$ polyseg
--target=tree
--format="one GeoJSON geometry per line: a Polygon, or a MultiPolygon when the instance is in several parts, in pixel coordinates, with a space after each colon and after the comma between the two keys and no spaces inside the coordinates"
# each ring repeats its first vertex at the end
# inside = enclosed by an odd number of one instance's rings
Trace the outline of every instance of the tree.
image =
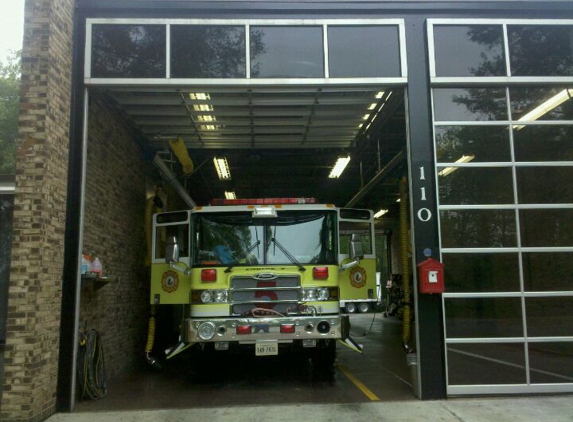
{"type": "Polygon", "coordinates": [[[18,120],[20,96],[20,80],[21,58],[21,52],[19,51],[9,56],[6,63],[0,62],[0,174],[15,174],[15,169],[16,151],[17,147],[16,140],[18,129],[18,120]]]}

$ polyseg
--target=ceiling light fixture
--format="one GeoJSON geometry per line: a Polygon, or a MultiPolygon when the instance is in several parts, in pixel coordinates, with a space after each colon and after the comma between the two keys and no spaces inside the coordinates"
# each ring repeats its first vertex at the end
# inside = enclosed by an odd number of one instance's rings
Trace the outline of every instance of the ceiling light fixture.
{"type": "Polygon", "coordinates": [[[376,219],[376,218],[380,218],[383,215],[387,213],[388,213],[389,210],[387,209],[380,209],[379,211],[375,213],[373,217],[376,219]]]}
{"type": "Polygon", "coordinates": [[[340,176],[343,172],[348,164],[350,160],[350,155],[345,155],[347,156],[342,156],[338,158],[336,163],[335,164],[328,177],[331,178],[339,178],[340,176]]]}
{"type": "MultiPolygon", "coordinates": [[[[530,112],[521,117],[518,121],[534,121],[538,119],[544,115],[560,105],[566,101],[572,98],[573,94],[573,89],[565,89],[560,92],[543,103],[530,112]]],[[[515,131],[521,129],[526,125],[518,125],[514,126],[515,131]]]]}
{"type": "MultiPolygon", "coordinates": [[[[457,170],[460,167],[446,167],[437,174],[440,176],[446,176],[457,170]]],[[[464,155],[459,159],[454,162],[457,163],[467,163],[471,161],[475,158],[475,155],[464,155]]]]}
{"type": "Polygon", "coordinates": [[[234,191],[225,191],[224,194],[226,199],[237,199],[236,195],[234,191]]]}
{"type": "Polygon", "coordinates": [[[190,93],[189,95],[191,100],[210,100],[210,94],[206,93],[190,93]]]}
{"type": "Polygon", "coordinates": [[[231,175],[229,166],[226,158],[224,157],[214,157],[213,162],[220,180],[231,180],[231,175]]]}
{"type": "Polygon", "coordinates": [[[384,95],[384,91],[379,91],[381,92],[378,92],[375,96],[376,99],[381,99],[384,95]]]}
{"type": "Polygon", "coordinates": [[[363,120],[367,120],[370,116],[370,114],[365,114],[362,118],[363,120]]]}
{"type": "Polygon", "coordinates": [[[205,122],[209,122],[216,121],[216,117],[211,115],[201,115],[197,116],[198,121],[205,122]]]}
{"type": "Polygon", "coordinates": [[[209,112],[214,111],[214,110],[213,106],[209,104],[194,104],[193,106],[193,110],[196,111],[202,111],[200,112],[209,111],[209,112]]]}
{"type": "Polygon", "coordinates": [[[375,107],[376,109],[377,103],[371,103],[369,107],[368,106],[368,110],[373,110],[375,107]]]}

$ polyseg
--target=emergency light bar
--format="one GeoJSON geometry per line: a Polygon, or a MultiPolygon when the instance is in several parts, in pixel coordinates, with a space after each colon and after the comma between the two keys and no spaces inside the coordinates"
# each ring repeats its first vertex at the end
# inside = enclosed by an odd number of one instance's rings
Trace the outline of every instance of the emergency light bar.
{"type": "Polygon", "coordinates": [[[303,204],[316,204],[318,203],[316,198],[256,198],[246,199],[240,198],[242,199],[215,199],[211,200],[210,205],[214,206],[231,205],[270,205],[303,204]]]}

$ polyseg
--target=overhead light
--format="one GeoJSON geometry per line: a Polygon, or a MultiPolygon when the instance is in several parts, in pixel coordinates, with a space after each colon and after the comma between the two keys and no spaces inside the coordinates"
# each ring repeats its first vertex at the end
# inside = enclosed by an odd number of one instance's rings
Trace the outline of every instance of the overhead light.
{"type": "Polygon", "coordinates": [[[198,121],[205,122],[209,122],[216,121],[216,117],[211,115],[201,115],[197,116],[198,121]]]}
{"type": "Polygon", "coordinates": [[[373,217],[376,218],[378,218],[385,214],[390,210],[387,209],[380,209],[379,211],[375,213],[373,217]]]}
{"type": "Polygon", "coordinates": [[[359,129],[363,127],[363,123],[362,123],[358,125],[358,127],[359,129]]]}
{"type": "Polygon", "coordinates": [[[236,199],[236,195],[234,191],[225,191],[224,194],[226,199],[236,199]]]}
{"type": "Polygon", "coordinates": [[[214,111],[214,109],[212,105],[208,104],[194,104],[193,106],[193,110],[196,111],[203,111],[201,112],[208,111],[214,111]]]}
{"type": "Polygon", "coordinates": [[[376,109],[377,103],[371,103],[369,107],[368,106],[368,110],[373,110],[375,107],[376,109]]]}
{"type": "Polygon", "coordinates": [[[345,155],[347,156],[342,156],[338,158],[332,170],[329,175],[329,178],[339,178],[348,164],[350,160],[350,155],[345,155]]]}
{"type": "MultiPolygon", "coordinates": [[[[460,167],[446,167],[437,174],[440,176],[446,176],[457,170],[460,167]]],[[[457,163],[467,163],[471,161],[475,158],[475,155],[464,155],[459,159],[454,162],[457,163]]]]}
{"type": "Polygon", "coordinates": [[[206,93],[190,93],[189,95],[191,100],[210,100],[210,94],[206,93]]]}
{"type": "Polygon", "coordinates": [[[362,118],[363,120],[367,120],[370,116],[370,114],[365,114],[362,118]]]}
{"type": "MultiPolygon", "coordinates": [[[[560,92],[548,100],[543,103],[539,106],[519,119],[517,121],[534,121],[538,119],[571,98],[572,98],[573,94],[573,89],[565,89],[560,92]]],[[[518,125],[514,126],[515,131],[521,129],[526,125],[518,125]]]]}
{"type": "Polygon", "coordinates": [[[200,129],[203,130],[214,130],[219,127],[212,125],[200,125],[200,129]]]}
{"type": "Polygon", "coordinates": [[[231,175],[227,160],[225,157],[214,157],[213,161],[219,178],[221,180],[231,180],[231,175]]]}
{"type": "Polygon", "coordinates": [[[397,203],[401,202],[401,200],[399,197],[396,201],[397,203]]]}
{"type": "Polygon", "coordinates": [[[377,99],[381,99],[383,97],[384,93],[384,91],[381,91],[379,92],[375,95],[376,100],[377,99]]]}

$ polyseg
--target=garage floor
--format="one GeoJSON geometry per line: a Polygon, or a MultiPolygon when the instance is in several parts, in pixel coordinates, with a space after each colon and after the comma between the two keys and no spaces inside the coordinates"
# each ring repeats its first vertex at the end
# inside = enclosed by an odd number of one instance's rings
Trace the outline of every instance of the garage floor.
{"type": "Polygon", "coordinates": [[[235,355],[231,362],[215,361],[212,370],[214,376],[201,380],[196,377],[190,360],[194,355],[188,351],[175,358],[160,372],[144,370],[129,377],[108,382],[108,396],[98,401],[77,403],[76,412],[92,412],[126,410],[139,410],[257,405],[306,404],[311,403],[320,404],[337,403],[341,404],[366,403],[373,401],[397,401],[416,400],[413,394],[405,355],[401,347],[401,321],[393,318],[384,318],[380,313],[351,315],[353,338],[364,345],[364,353],[359,354],[338,343],[337,361],[334,370],[328,373],[316,373],[308,361],[297,355],[280,355],[276,357],[259,358],[249,355],[235,355]],[[368,335],[364,335],[372,325],[368,335]]]}

